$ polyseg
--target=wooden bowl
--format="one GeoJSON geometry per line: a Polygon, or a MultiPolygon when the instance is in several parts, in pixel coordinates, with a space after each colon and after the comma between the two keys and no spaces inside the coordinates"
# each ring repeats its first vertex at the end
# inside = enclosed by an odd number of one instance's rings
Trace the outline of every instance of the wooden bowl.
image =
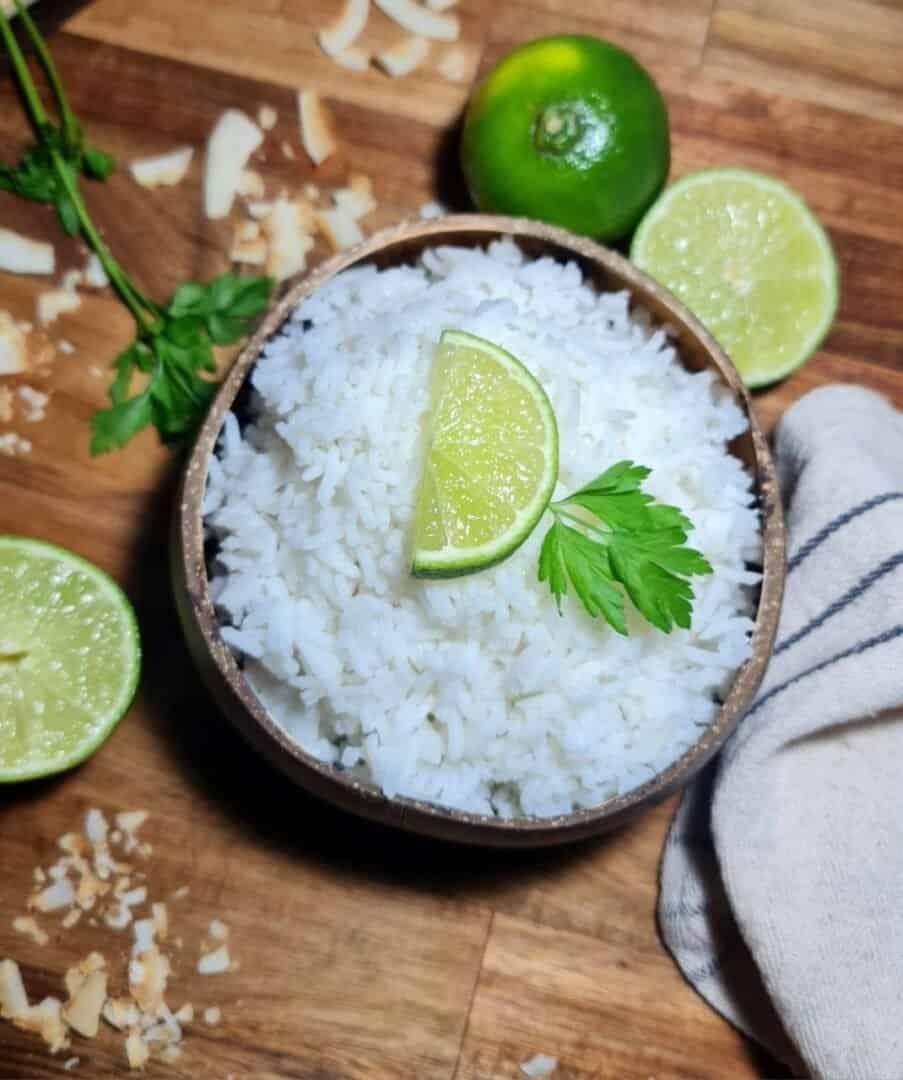
{"type": "Polygon", "coordinates": [[[756,691],[770,655],[777,626],[784,576],[784,531],[776,475],[767,444],[751,410],[748,395],[734,367],[707,331],[674,297],[620,255],[562,230],[527,220],[485,215],[456,215],[429,221],[407,223],[382,231],[353,250],[329,260],[291,286],[266,317],[229,372],[202,427],[184,472],[174,525],[174,585],[181,620],[192,654],[207,684],[226,714],[253,746],[308,791],[348,811],[399,828],[444,839],[486,846],[526,847],[561,844],[608,830],[681,787],[712,757],[736,725],[756,691]],[[482,245],[503,236],[512,237],[529,256],[549,255],[579,263],[588,280],[605,289],[628,289],[637,303],[673,329],[682,362],[693,371],[713,367],[730,389],[749,421],[749,429],[730,448],[752,470],[761,514],[763,542],[763,574],[749,660],[737,671],[725,700],[713,722],[678,760],[638,788],[594,807],[551,818],[503,819],[452,810],[409,798],[387,798],[376,787],[352,778],[308,754],[272,719],[243,676],[235,658],[222,639],[209,593],[201,511],[209,459],[227,413],[268,339],[276,333],[297,303],[339,272],[365,262],[383,268],[412,262],[424,248],[439,244],[482,245]]]}

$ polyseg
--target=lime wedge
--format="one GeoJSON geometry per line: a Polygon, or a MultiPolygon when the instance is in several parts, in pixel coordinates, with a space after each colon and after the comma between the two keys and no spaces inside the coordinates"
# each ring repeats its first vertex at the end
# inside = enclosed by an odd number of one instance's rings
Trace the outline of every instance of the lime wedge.
{"type": "Polygon", "coordinates": [[[116,583],[98,568],[66,550],[47,543],[16,536],[0,535],[0,706],[0,782],[16,782],[57,773],[84,760],[106,739],[130,704],[138,682],[141,652],[137,625],[132,606],[116,583]]]}
{"type": "Polygon", "coordinates": [[[490,342],[459,330],[446,330],[441,337],[431,374],[430,431],[415,516],[415,545],[412,574],[422,577],[458,576],[483,569],[506,558],[528,537],[546,508],[558,475],[558,436],[556,420],[548,398],[536,379],[514,356],[490,342]]]}
{"type": "Polygon", "coordinates": [[[666,286],[703,322],[730,357],[749,387],[758,387],[781,379],[801,365],[821,343],[833,320],[838,302],[838,274],[832,249],[825,231],[796,192],[773,177],[740,168],[718,168],[691,173],[670,186],[648,212],[635,233],[630,254],[635,264],[666,286]]]}

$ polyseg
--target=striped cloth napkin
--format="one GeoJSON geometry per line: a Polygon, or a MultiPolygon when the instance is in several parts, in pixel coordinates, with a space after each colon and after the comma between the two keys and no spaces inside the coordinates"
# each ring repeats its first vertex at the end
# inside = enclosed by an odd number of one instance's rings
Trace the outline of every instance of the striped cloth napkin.
{"type": "Polygon", "coordinates": [[[849,385],[814,390],[786,413],[776,433],[776,457],[787,506],[788,542],[787,586],[776,648],[758,697],[717,760],[686,793],[673,822],[662,860],[658,915],[663,939],[686,978],[715,1009],[782,1059],[797,1074],[840,1080],[891,1080],[903,1078],[903,416],[878,395],[849,385]]]}

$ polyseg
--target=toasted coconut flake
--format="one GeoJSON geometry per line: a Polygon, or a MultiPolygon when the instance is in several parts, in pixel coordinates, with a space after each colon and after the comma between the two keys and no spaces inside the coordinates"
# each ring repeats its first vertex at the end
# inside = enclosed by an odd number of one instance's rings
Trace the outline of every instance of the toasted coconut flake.
{"type": "Polygon", "coordinates": [[[339,66],[347,70],[354,71],[366,71],[369,67],[371,59],[370,54],[362,48],[357,46],[354,46],[335,53],[332,59],[339,66]]]}
{"type": "Polygon", "coordinates": [[[9,432],[4,434],[0,435],[0,455],[11,457],[24,456],[30,454],[32,449],[32,445],[30,441],[19,436],[14,432],[9,432]]]}
{"type": "Polygon", "coordinates": [[[60,286],[65,291],[74,291],[84,282],[84,275],[82,271],[78,269],[70,269],[64,273],[61,279],[60,286]]]}
{"type": "Polygon", "coordinates": [[[229,936],[229,930],[226,924],[219,919],[214,919],[209,923],[208,930],[209,935],[213,940],[223,941],[227,940],[229,936]]]}
{"type": "Polygon", "coordinates": [[[171,899],[176,900],[181,900],[189,895],[190,889],[188,885],[183,885],[175,890],[171,895],[171,899]]]}
{"type": "Polygon", "coordinates": [[[64,975],[64,982],[67,993],[70,997],[75,995],[88,976],[94,973],[106,970],[106,958],[97,951],[92,951],[77,964],[69,968],[64,975]]]}
{"type": "Polygon", "coordinates": [[[92,1038],[97,1035],[102,1008],[106,999],[107,983],[107,975],[105,971],[95,971],[88,975],[75,993],[63,1008],[62,1015],[68,1025],[86,1038],[92,1038]]]}
{"type": "Polygon", "coordinates": [[[537,1054],[529,1059],[521,1063],[519,1067],[521,1073],[527,1077],[536,1078],[548,1076],[557,1069],[558,1063],[557,1058],[544,1054],[537,1054]]]}
{"type": "Polygon", "coordinates": [[[413,34],[433,39],[452,42],[458,39],[460,31],[459,19],[455,16],[442,14],[422,7],[413,0],[374,0],[376,6],[403,28],[413,34]]]}
{"type": "Polygon", "coordinates": [[[62,338],[56,341],[56,348],[62,353],[69,356],[75,352],[75,346],[68,339],[62,338]]]}
{"type": "Polygon", "coordinates": [[[159,1014],[164,1005],[163,997],[170,972],[170,966],[168,958],[162,955],[156,945],[152,945],[129,963],[129,985],[131,994],[143,1013],[153,1017],[159,1014]]]}
{"type": "Polygon", "coordinates": [[[80,1062],[80,1058],[77,1056],[72,1056],[63,1063],[64,1070],[71,1071],[75,1069],[80,1062]]]}
{"type": "Polygon", "coordinates": [[[0,270],[23,274],[52,274],[55,269],[55,250],[51,244],[33,240],[6,228],[0,228],[0,270]]]}
{"type": "Polygon", "coordinates": [[[45,291],[38,296],[36,306],[37,321],[42,325],[46,326],[53,322],[61,315],[73,312],[81,307],[82,301],[80,296],[74,291],[63,288],[45,291]]]}
{"type": "Polygon", "coordinates": [[[298,92],[298,106],[302,146],[313,163],[318,166],[336,151],[336,143],[331,119],[318,94],[310,90],[298,92]]]}
{"type": "Polygon", "coordinates": [[[307,253],[315,246],[311,233],[317,227],[313,208],[302,199],[290,200],[281,194],[274,204],[271,212],[262,222],[264,232],[269,242],[269,252],[266,265],[268,272],[279,282],[305,269],[307,253]]]}
{"type": "Polygon", "coordinates": [[[208,140],[204,181],[204,206],[206,217],[213,219],[225,217],[229,213],[240,185],[241,175],[251,155],[260,145],[263,139],[263,132],[246,114],[238,110],[231,109],[225,111],[219,119],[208,140]]]}
{"type": "Polygon", "coordinates": [[[91,808],[86,812],[84,824],[84,834],[90,844],[95,847],[105,845],[107,841],[109,826],[107,820],[101,811],[96,808],[91,808]]]}
{"type": "Polygon", "coordinates": [[[244,169],[240,176],[238,192],[242,197],[253,199],[262,199],[265,195],[265,185],[262,177],[256,170],[250,169],[244,169]]]}
{"type": "Polygon", "coordinates": [[[234,232],[230,253],[230,261],[261,265],[265,264],[267,255],[267,245],[265,240],[261,235],[260,225],[255,221],[239,223],[234,232]]]}
{"type": "Polygon", "coordinates": [[[161,154],[134,160],[129,163],[129,170],[136,183],[145,188],[152,189],[163,186],[176,186],[184,180],[190,166],[194,151],[193,147],[186,146],[161,154]]]}
{"type": "Polygon", "coordinates": [[[114,883],[113,890],[114,897],[118,898],[124,895],[131,887],[131,877],[127,875],[120,878],[114,883]]]}
{"type": "Polygon", "coordinates": [[[338,209],[317,211],[317,222],[321,231],[334,252],[345,250],[363,241],[363,235],[354,218],[338,209]]]}
{"type": "Polygon", "coordinates": [[[268,104],[264,104],[259,107],[257,117],[257,121],[261,129],[266,131],[272,130],[276,125],[278,121],[278,114],[275,108],[268,104]]]}
{"type": "Polygon", "coordinates": [[[133,950],[133,955],[138,956],[150,949],[154,944],[156,929],[155,922],[151,919],[142,919],[136,921],[133,926],[134,941],[133,950]]]}
{"type": "Polygon", "coordinates": [[[49,940],[49,937],[45,931],[41,929],[34,918],[30,916],[19,916],[14,919],[12,924],[14,931],[29,937],[37,946],[45,946],[49,940]]]}
{"type": "Polygon", "coordinates": [[[149,1049],[143,1040],[139,1032],[131,1031],[125,1041],[125,1050],[128,1064],[131,1069],[142,1069],[147,1062],[150,1056],[149,1049]]]}
{"type": "Polygon", "coordinates": [[[306,199],[313,203],[315,203],[319,198],[321,193],[320,189],[316,184],[310,183],[306,183],[303,188],[303,193],[306,199]]]}
{"type": "Polygon", "coordinates": [[[402,77],[412,72],[423,63],[429,53],[430,43],[425,37],[411,35],[400,40],[393,45],[377,54],[375,60],[379,67],[392,77],[402,77]]]}
{"type": "Polygon", "coordinates": [[[63,1020],[61,1002],[56,997],[46,997],[39,1004],[28,1008],[25,1012],[11,1018],[14,1025],[20,1029],[40,1035],[47,1045],[52,1055],[70,1046],[66,1025],[63,1020]]]}
{"type": "Polygon", "coordinates": [[[251,201],[246,204],[246,208],[251,218],[258,220],[268,217],[272,212],[274,203],[270,201],[251,201]]]}
{"type": "Polygon", "coordinates": [[[147,890],[146,886],[139,886],[124,893],[120,898],[120,902],[124,905],[130,907],[136,906],[145,902],[147,897],[147,890]]]}
{"type": "Polygon", "coordinates": [[[120,903],[116,907],[105,912],[103,918],[106,925],[115,930],[121,930],[127,927],[133,921],[133,915],[129,907],[120,903]]]}
{"type": "Polygon", "coordinates": [[[165,941],[168,935],[169,923],[167,905],[163,902],[154,902],[151,907],[155,934],[161,941],[165,941]]]}
{"type": "Polygon", "coordinates": [[[433,11],[442,12],[447,10],[457,5],[458,0],[426,0],[426,6],[433,11]]]}
{"type": "Polygon", "coordinates": [[[371,194],[367,191],[356,190],[352,187],[336,189],[333,193],[334,208],[356,220],[360,219],[375,210],[377,205],[371,194]]]}
{"type": "Polygon", "coordinates": [[[214,1026],[220,1022],[222,1016],[220,1008],[216,1006],[205,1008],[203,1016],[204,1021],[207,1025],[214,1026]]]}
{"type": "Polygon", "coordinates": [[[81,918],[83,913],[81,909],[76,907],[71,909],[62,920],[61,925],[64,929],[71,929],[78,923],[81,918]]]}
{"type": "Polygon", "coordinates": [[[38,391],[27,385],[18,387],[17,394],[24,407],[24,420],[29,423],[38,422],[44,419],[46,406],[50,399],[48,394],[38,391]]]}
{"type": "Polygon", "coordinates": [[[57,844],[60,849],[69,854],[76,856],[83,856],[87,854],[89,849],[87,843],[81,834],[71,832],[62,835],[57,839],[57,844]]]}
{"type": "Polygon", "coordinates": [[[146,810],[118,812],[115,816],[115,823],[125,834],[132,835],[147,821],[149,814],[146,810]]]}
{"type": "Polygon", "coordinates": [[[95,253],[91,253],[88,257],[83,270],[83,281],[88,287],[98,289],[106,287],[109,283],[109,279],[103,267],[99,258],[95,253]]]}
{"type": "Polygon", "coordinates": [[[153,851],[153,845],[146,841],[139,843],[137,848],[138,854],[144,858],[149,858],[153,851]]]}
{"type": "Polygon", "coordinates": [[[0,376],[25,372],[28,368],[28,351],[25,332],[19,327],[8,311],[0,310],[0,376]]]}
{"type": "Polygon", "coordinates": [[[195,1013],[193,1005],[190,1003],[185,1003],[179,1008],[175,1014],[175,1019],[182,1024],[187,1024],[193,1022],[195,1013]]]}
{"type": "Polygon", "coordinates": [[[463,82],[469,79],[473,72],[475,65],[468,51],[464,47],[454,46],[444,51],[437,64],[437,69],[442,77],[451,82],[463,82]]]}
{"type": "Polygon", "coordinates": [[[47,875],[44,870],[39,865],[33,868],[32,874],[35,884],[43,884],[46,880],[47,875]]]}
{"type": "Polygon", "coordinates": [[[0,960],[0,1015],[5,1019],[13,1019],[27,1012],[29,1005],[18,964],[10,959],[0,960]]]}
{"type": "Polygon", "coordinates": [[[283,140],[280,145],[281,152],[286,159],[291,160],[296,160],[296,155],[294,149],[287,140],[283,140]]]}
{"type": "Polygon", "coordinates": [[[332,58],[338,53],[352,45],[364,30],[369,14],[370,4],[369,0],[345,0],[342,10],[335,22],[317,32],[317,41],[325,53],[332,58]]]}
{"type": "Polygon", "coordinates": [[[197,973],[204,975],[222,974],[230,969],[231,961],[228,946],[224,944],[213,950],[202,955],[197,963],[197,973]]]}
{"type": "Polygon", "coordinates": [[[71,905],[76,900],[76,894],[68,878],[62,878],[55,881],[44,889],[31,899],[29,906],[43,912],[51,912],[71,905]]]}
{"type": "Polygon", "coordinates": [[[6,387],[0,386],[0,423],[6,423],[12,420],[13,416],[13,393],[6,387]]]}
{"type": "Polygon", "coordinates": [[[83,872],[76,890],[76,903],[85,911],[93,909],[98,898],[104,896],[109,891],[110,886],[95,876],[88,868],[83,872]]]}
{"type": "Polygon", "coordinates": [[[182,1052],[180,1045],[173,1043],[166,1046],[161,1050],[160,1057],[166,1064],[171,1064],[178,1060],[181,1056],[182,1052]]]}
{"type": "Polygon", "coordinates": [[[135,1003],[126,999],[118,998],[109,998],[104,1004],[101,1015],[106,1022],[120,1031],[130,1027],[136,1027],[140,1021],[140,1011],[135,1003]]]}

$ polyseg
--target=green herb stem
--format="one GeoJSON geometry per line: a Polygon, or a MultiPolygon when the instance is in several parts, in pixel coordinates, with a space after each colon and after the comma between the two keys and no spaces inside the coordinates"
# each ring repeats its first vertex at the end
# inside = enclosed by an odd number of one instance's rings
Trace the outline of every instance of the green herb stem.
{"type": "Polygon", "coordinates": [[[23,95],[32,125],[38,132],[49,124],[49,120],[33,82],[24,56],[7,18],[2,9],[0,9],[0,32],[20,89],[23,95]]]}
{"type": "Polygon", "coordinates": [[[156,317],[156,309],[136,290],[125,272],[111,254],[88,214],[77,185],[74,181],[70,170],[58,152],[53,150],[51,156],[57,176],[76,212],[83,235],[97,255],[112,285],[131,313],[142,336],[151,333],[151,324],[145,316],[145,311],[156,317]]]}
{"type": "Polygon", "coordinates": [[[41,35],[28,12],[22,5],[19,0],[15,0],[17,11],[33,47],[53,93],[59,112],[64,141],[70,154],[78,151],[80,140],[79,125],[70,107],[59,77],[57,69],[41,35]]]}

